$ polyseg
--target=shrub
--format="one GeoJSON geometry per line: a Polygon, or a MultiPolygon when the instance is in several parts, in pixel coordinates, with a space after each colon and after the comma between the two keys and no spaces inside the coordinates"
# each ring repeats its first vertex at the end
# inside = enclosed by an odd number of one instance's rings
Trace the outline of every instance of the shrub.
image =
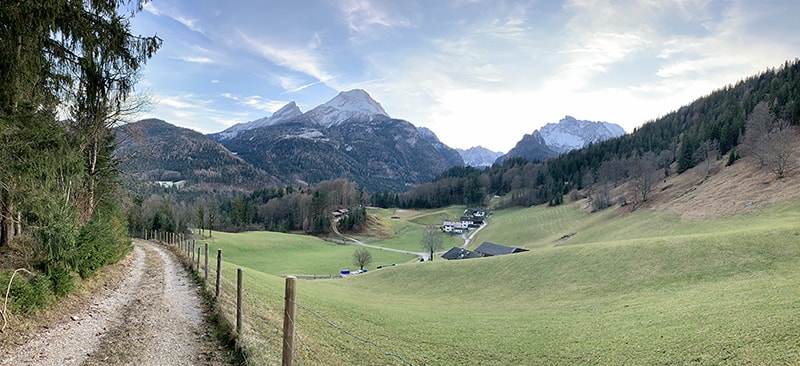
{"type": "MultiPolygon", "coordinates": [[[[45,276],[39,274],[31,276],[22,275],[18,273],[14,278],[14,282],[11,285],[9,296],[9,310],[16,312],[20,312],[31,313],[47,305],[52,295],[51,288],[51,281],[45,276]]],[[[4,273],[0,275],[0,282],[3,288],[7,288],[12,273],[4,273]]]]}
{"type": "Polygon", "coordinates": [[[70,270],[62,263],[55,263],[47,266],[47,273],[51,283],[52,293],[60,297],[68,294],[75,288],[75,280],[70,270]]]}
{"type": "Polygon", "coordinates": [[[86,278],[92,275],[100,268],[105,265],[119,261],[130,250],[130,241],[126,236],[126,232],[124,224],[115,216],[110,216],[100,217],[96,216],[92,220],[82,227],[78,236],[78,254],[75,262],[73,268],[82,278],[86,278]]]}

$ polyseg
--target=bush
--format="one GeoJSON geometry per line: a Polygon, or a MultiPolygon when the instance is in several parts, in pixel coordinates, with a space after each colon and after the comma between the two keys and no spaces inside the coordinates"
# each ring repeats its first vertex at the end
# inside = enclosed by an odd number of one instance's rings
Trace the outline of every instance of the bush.
{"type": "Polygon", "coordinates": [[[125,227],[121,221],[115,216],[108,217],[95,217],[80,229],[77,242],[78,255],[72,268],[79,274],[81,278],[86,278],[92,275],[99,269],[105,265],[119,261],[130,249],[131,246],[130,241],[127,237],[125,227]]]}
{"type": "MultiPolygon", "coordinates": [[[[31,313],[47,305],[52,295],[51,288],[51,282],[46,276],[40,275],[35,275],[31,276],[18,273],[14,278],[14,282],[12,283],[9,295],[9,309],[15,312],[31,313]]],[[[7,288],[12,273],[2,273],[0,276],[0,283],[4,289],[7,288]]]]}
{"type": "Polygon", "coordinates": [[[60,297],[68,294],[75,288],[75,280],[70,270],[63,264],[55,263],[57,264],[47,265],[47,273],[51,283],[52,293],[60,297]]]}

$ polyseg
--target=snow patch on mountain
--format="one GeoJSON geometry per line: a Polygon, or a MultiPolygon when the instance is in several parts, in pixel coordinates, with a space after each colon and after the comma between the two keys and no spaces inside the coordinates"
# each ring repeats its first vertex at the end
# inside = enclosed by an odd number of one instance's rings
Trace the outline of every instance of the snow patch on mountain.
{"type": "Polygon", "coordinates": [[[622,127],[616,124],[605,122],[598,122],[583,120],[578,120],[571,116],[566,116],[557,123],[549,123],[542,127],[539,131],[547,146],[551,149],[560,154],[585,147],[591,143],[598,143],[613,138],[625,135],[626,133],[622,127]]]}
{"type": "Polygon", "coordinates": [[[326,128],[344,123],[348,121],[371,121],[378,116],[390,117],[379,103],[370,97],[366,91],[359,89],[353,90],[341,92],[335,97],[329,101],[309,111],[306,115],[310,117],[313,121],[326,128]]]}
{"type": "Polygon", "coordinates": [[[237,136],[242,132],[258,128],[274,125],[291,120],[302,115],[302,112],[295,102],[290,102],[274,113],[270,116],[247,122],[236,124],[218,133],[219,140],[228,140],[237,136]]]}
{"type": "Polygon", "coordinates": [[[324,141],[329,141],[329,140],[324,133],[316,129],[305,128],[301,128],[293,133],[284,135],[283,138],[286,139],[296,138],[303,139],[315,140],[324,141]]]}

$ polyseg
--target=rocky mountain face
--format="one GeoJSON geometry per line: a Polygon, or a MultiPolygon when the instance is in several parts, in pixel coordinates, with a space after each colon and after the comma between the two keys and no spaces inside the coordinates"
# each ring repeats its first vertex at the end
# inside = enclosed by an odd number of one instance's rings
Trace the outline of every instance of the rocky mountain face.
{"type": "Polygon", "coordinates": [[[302,113],[301,111],[295,102],[291,102],[272,114],[271,116],[248,122],[236,124],[219,133],[209,135],[210,138],[217,141],[230,139],[236,137],[240,132],[262,127],[273,125],[299,117],[302,113]]]}
{"type": "Polygon", "coordinates": [[[289,117],[263,119],[235,126],[209,137],[220,143],[243,159],[290,184],[305,183],[313,184],[326,179],[344,178],[354,181],[371,191],[392,190],[404,190],[412,185],[426,182],[450,167],[463,165],[463,161],[456,151],[441,143],[432,131],[420,130],[407,121],[392,118],[364,90],[353,90],[341,93],[328,102],[305,113],[298,114],[294,107],[283,107],[292,111],[289,117]]]}
{"type": "Polygon", "coordinates": [[[465,150],[463,149],[456,149],[466,165],[478,168],[484,168],[492,165],[499,157],[505,155],[501,152],[492,151],[481,146],[476,146],[465,150]]]}
{"type": "Polygon", "coordinates": [[[496,163],[501,163],[510,158],[520,157],[532,161],[544,161],[553,157],[558,156],[558,154],[549,147],[539,131],[537,130],[530,134],[525,134],[521,140],[506,154],[500,157],[496,161],[496,163]]]}
{"type": "Polygon", "coordinates": [[[596,122],[576,119],[570,116],[566,116],[557,123],[549,123],[530,134],[526,134],[516,146],[505,155],[498,158],[496,162],[500,163],[508,158],[521,157],[531,161],[536,160],[543,161],[567,152],[585,147],[590,144],[604,141],[613,138],[625,135],[624,129],[619,125],[606,122],[596,122]]]}
{"type": "Polygon", "coordinates": [[[557,123],[549,123],[542,127],[539,131],[548,147],[552,150],[559,154],[563,154],[572,150],[583,148],[591,143],[598,143],[613,138],[625,135],[624,129],[619,125],[606,122],[596,122],[584,120],[578,120],[571,116],[566,116],[557,123]]]}
{"type": "Polygon", "coordinates": [[[115,131],[118,144],[115,155],[124,160],[120,167],[133,181],[145,184],[154,184],[159,181],[175,182],[184,180],[186,189],[250,190],[267,185],[279,184],[280,180],[238,157],[223,146],[208,139],[205,135],[189,129],[180,128],[158,119],[148,119],[118,127],[115,131]]]}
{"type": "Polygon", "coordinates": [[[465,164],[463,157],[458,150],[451,148],[440,141],[433,131],[424,127],[418,127],[417,129],[423,138],[432,144],[435,149],[445,158],[449,166],[460,166],[465,164]]]}

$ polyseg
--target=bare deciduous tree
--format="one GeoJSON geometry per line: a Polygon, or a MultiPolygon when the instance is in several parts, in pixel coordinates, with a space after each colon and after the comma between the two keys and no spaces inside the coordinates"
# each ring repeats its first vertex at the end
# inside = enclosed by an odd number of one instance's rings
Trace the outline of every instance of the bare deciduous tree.
{"type": "Polygon", "coordinates": [[[698,150],[698,154],[705,162],[704,177],[708,177],[710,173],[711,169],[711,165],[712,161],[716,161],[718,157],[719,153],[719,144],[717,140],[707,140],[700,144],[698,150]]]}
{"type": "Polygon", "coordinates": [[[372,255],[367,249],[363,248],[359,248],[354,251],[353,256],[353,264],[363,270],[365,266],[372,262],[372,255]]]}
{"type": "Polygon", "coordinates": [[[793,168],[794,156],[794,144],[796,139],[793,130],[785,120],[779,119],[776,123],[776,129],[771,132],[767,137],[766,142],[768,146],[767,164],[772,172],[776,174],[778,178],[784,178],[789,171],[793,168]]]}
{"type": "Polygon", "coordinates": [[[654,175],[656,155],[652,152],[648,152],[640,156],[635,155],[628,160],[629,187],[633,201],[632,203],[635,210],[639,202],[646,202],[648,195],[652,188],[656,180],[654,175]]]}
{"type": "Polygon", "coordinates": [[[767,166],[779,178],[783,178],[792,167],[793,145],[795,139],[792,128],[787,121],[777,118],[769,108],[766,102],[760,102],[751,112],[746,123],[746,132],[744,136],[744,145],[745,153],[750,155],[758,161],[761,167],[767,166]]]}
{"type": "Polygon", "coordinates": [[[432,261],[434,256],[434,252],[442,249],[443,240],[440,231],[436,225],[427,225],[423,234],[421,242],[423,249],[430,253],[430,260],[432,261]]]}

